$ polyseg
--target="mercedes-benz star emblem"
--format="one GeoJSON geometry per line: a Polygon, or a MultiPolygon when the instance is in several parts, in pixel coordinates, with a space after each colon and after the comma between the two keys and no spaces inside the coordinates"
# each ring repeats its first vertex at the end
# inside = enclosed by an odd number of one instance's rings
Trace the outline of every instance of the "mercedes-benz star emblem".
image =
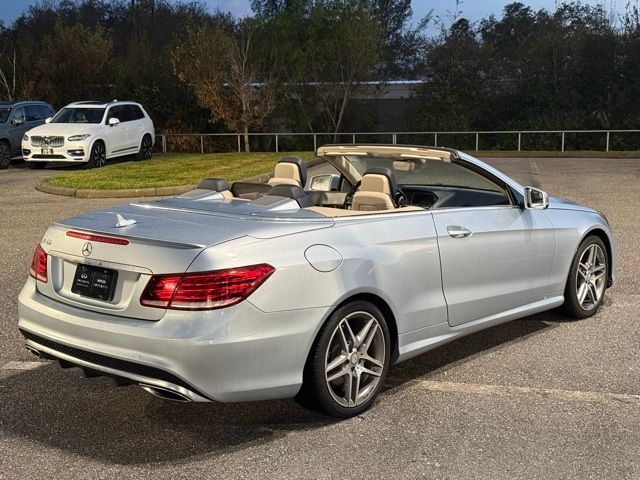
{"type": "Polygon", "coordinates": [[[92,244],[89,242],[87,242],[83,245],[82,250],[82,254],[85,256],[89,256],[92,252],[92,244]]]}

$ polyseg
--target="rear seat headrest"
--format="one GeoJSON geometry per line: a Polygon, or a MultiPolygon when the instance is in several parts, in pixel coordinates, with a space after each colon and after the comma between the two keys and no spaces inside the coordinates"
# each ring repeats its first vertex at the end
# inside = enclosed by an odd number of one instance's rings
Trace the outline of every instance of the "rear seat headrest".
{"type": "Polygon", "coordinates": [[[219,178],[205,178],[199,182],[196,187],[198,189],[203,189],[221,192],[230,190],[230,186],[226,180],[219,178]]]}
{"type": "Polygon", "coordinates": [[[288,163],[293,164],[297,166],[299,171],[301,187],[303,188],[306,184],[307,178],[307,169],[306,162],[300,158],[292,156],[282,157],[278,162],[278,164],[283,163],[288,163]]]}
{"type": "Polygon", "coordinates": [[[271,188],[267,193],[267,195],[272,196],[279,196],[292,199],[297,201],[298,205],[302,208],[313,206],[313,204],[311,196],[305,192],[302,188],[296,185],[276,185],[271,188]]]}

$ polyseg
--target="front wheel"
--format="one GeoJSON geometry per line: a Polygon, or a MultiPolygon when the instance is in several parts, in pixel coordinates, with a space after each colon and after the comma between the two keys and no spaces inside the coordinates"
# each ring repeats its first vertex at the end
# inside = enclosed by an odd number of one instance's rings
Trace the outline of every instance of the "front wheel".
{"type": "Polygon", "coordinates": [[[92,147],[90,157],[88,162],[85,168],[100,168],[105,166],[107,158],[106,157],[106,149],[104,144],[100,141],[96,141],[92,147]]]}
{"type": "Polygon", "coordinates": [[[333,416],[345,418],[355,416],[365,411],[371,406],[381,389],[389,367],[390,357],[390,337],[387,324],[381,311],[373,304],[363,301],[357,301],[348,304],[335,311],[321,330],[310,353],[304,373],[303,385],[296,399],[301,405],[314,410],[318,410],[333,416]]]}
{"type": "Polygon", "coordinates": [[[11,160],[11,151],[9,143],[4,141],[0,141],[0,169],[6,169],[10,166],[11,160]]]}
{"type": "Polygon", "coordinates": [[[587,318],[595,314],[602,303],[608,279],[609,262],[606,247],[600,238],[596,236],[590,236],[584,240],[578,249],[571,266],[565,290],[565,301],[563,305],[564,311],[570,316],[577,319],[587,318]]]}
{"type": "Polygon", "coordinates": [[[146,134],[142,139],[140,149],[137,156],[138,160],[148,160],[152,158],[153,152],[153,144],[152,139],[150,135],[146,134]]]}

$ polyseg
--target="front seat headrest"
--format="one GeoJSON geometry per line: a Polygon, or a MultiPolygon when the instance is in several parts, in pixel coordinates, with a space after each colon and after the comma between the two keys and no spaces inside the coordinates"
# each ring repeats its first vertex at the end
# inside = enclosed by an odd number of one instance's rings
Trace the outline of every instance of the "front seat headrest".
{"type": "Polygon", "coordinates": [[[313,206],[312,197],[298,185],[276,185],[270,189],[267,193],[268,196],[278,196],[288,198],[295,200],[301,208],[309,207],[313,206]]]}
{"type": "Polygon", "coordinates": [[[273,178],[270,179],[268,183],[271,185],[279,185],[284,184],[293,185],[297,185],[303,188],[305,187],[307,179],[307,169],[306,162],[298,157],[288,156],[280,159],[276,165],[273,178]]]}
{"type": "Polygon", "coordinates": [[[398,207],[396,200],[398,192],[396,176],[393,171],[385,167],[372,167],[366,171],[362,178],[360,186],[354,195],[352,209],[357,210],[365,211],[386,210],[398,207]]]}
{"type": "Polygon", "coordinates": [[[213,190],[214,191],[221,192],[230,190],[230,186],[226,180],[219,178],[204,178],[197,184],[196,188],[199,189],[213,190]]]}

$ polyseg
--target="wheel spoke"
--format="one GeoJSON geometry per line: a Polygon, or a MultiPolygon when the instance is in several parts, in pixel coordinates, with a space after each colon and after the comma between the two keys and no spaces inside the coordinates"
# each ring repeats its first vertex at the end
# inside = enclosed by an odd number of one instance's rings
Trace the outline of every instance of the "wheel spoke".
{"type": "Polygon", "coordinates": [[[347,362],[348,358],[346,355],[342,354],[337,357],[333,360],[327,365],[326,372],[327,374],[339,366],[340,366],[347,362]]]}
{"type": "Polygon", "coordinates": [[[341,323],[338,328],[340,335],[339,340],[340,338],[340,343],[342,348],[342,352],[346,355],[349,351],[349,346],[342,327],[341,323]]]}
{"type": "Polygon", "coordinates": [[[362,373],[366,373],[373,376],[378,377],[382,376],[381,375],[381,373],[370,369],[361,365],[360,368],[360,369],[362,373]]]}
{"type": "Polygon", "coordinates": [[[357,374],[352,376],[352,377],[355,382],[355,387],[353,390],[352,394],[349,398],[350,402],[352,401],[354,405],[357,405],[358,395],[360,391],[360,381],[361,377],[360,374],[357,374]]]}
{"type": "Polygon", "coordinates": [[[354,345],[356,348],[360,347],[364,343],[367,336],[372,327],[375,328],[376,323],[375,319],[371,318],[359,332],[356,337],[356,344],[354,345]]]}
{"type": "Polygon", "coordinates": [[[578,303],[581,305],[584,303],[588,290],[587,284],[585,281],[579,288],[577,294],[578,303]]]}
{"type": "Polygon", "coordinates": [[[345,381],[345,385],[347,384],[346,383],[350,382],[351,375],[351,371],[349,367],[348,366],[329,376],[327,376],[327,382],[330,382],[335,380],[343,376],[347,376],[348,377],[345,381]]]}
{"type": "Polygon", "coordinates": [[[347,327],[351,341],[352,341],[354,346],[356,345],[357,339],[353,332],[349,323],[346,319],[343,322],[347,327]]]}
{"type": "Polygon", "coordinates": [[[372,357],[367,354],[362,354],[360,358],[361,358],[361,360],[367,361],[371,363],[380,368],[383,368],[383,363],[376,359],[372,357]]]}
{"type": "Polygon", "coordinates": [[[596,252],[595,245],[591,245],[589,248],[588,253],[588,262],[590,266],[593,266],[595,262],[595,258],[596,252]]]}
{"type": "Polygon", "coordinates": [[[584,279],[586,279],[588,268],[585,264],[581,263],[579,263],[578,266],[578,274],[584,279]]]}
{"type": "Polygon", "coordinates": [[[344,388],[344,398],[346,401],[348,406],[351,406],[352,396],[353,380],[353,376],[350,369],[347,370],[347,375],[345,379],[344,388]]]}
{"type": "Polygon", "coordinates": [[[597,303],[598,299],[596,288],[591,284],[588,284],[587,288],[588,290],[588,294],[591,300],[594,305],[597,303]]]}

